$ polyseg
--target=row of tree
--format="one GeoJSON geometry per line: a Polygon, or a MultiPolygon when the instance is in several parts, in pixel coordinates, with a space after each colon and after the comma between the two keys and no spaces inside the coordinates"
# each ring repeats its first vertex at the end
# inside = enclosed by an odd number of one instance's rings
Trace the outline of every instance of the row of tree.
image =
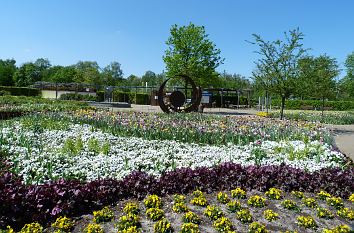
{"type": "Polygon", "coordinates": [[[259,35],[254,34],[254,40],[250,42],[258,47],[255,52],[259,54],[259,59],[255,62],[256,66],[250,79],[237,74],[219,73],[215,70],[225,61],[220,55],[221,51],[216,46],[208,37],[204,27],[191,24],[184,26],[173,25],[170,30],[170,36],[166,42],[167,48],[163,57],[167,70],[159,75],[149,70],[141,77],[133,75],[123,79],[123,72],[118,62],[113,62],[104,68],[100,68],[97,62],[87,61],[81,61],[71,66],[52,66],[49,60],[41,58],[33,62],[29,62],[17,67],[15,60],[0,60],[0,85],[30,86],[37,81],[45,81],[59,83],[68,83],[72,82],[111,86],[145,86],[146,82],[150,86],[158,86],[167,78],[174,77],[178,74],[184,74],[192,77],[197,84],[204,88],[217,88],[246,89],[251,88],[260,94],[269,93],[282,99],[282,107],[287,98],[306,99],[354,99],[354,52],[347,57],[345,64],[347,75],[342,79],[338,80],[339,68],[337,60],[325,54],[316,57],[308,54],[309,50],[304,48],[302,42],[304,35],[297,29],[287,32],[283,40],[266,41],[259,35]]]}
{"type": "Polygon", "coordinates": [[[73,82],[80,83],[85,83],[99,85],[105,84],[110,85],[114,85],[123,80],[123,73],[121,69],[121,65],[117,62],[113,62],[102,69],[98,66],[97,62],[85,61],[80,61],[74,65],[66,66],[53,66],[48,59],[40,58],[33,62],[27,62],[18,67],[16,66],[16,62],[14,59],[0,60],[0,85],[5,86],[28,86],[33,84],[38,81],[54,82],[61,83],[69,83],[73,82]]]}
{"type": "MultiPolygon", "coordinates": [[[[149,86],[159,86],[166,78],[166,73],[157,74],[152,71],[146,71],[145,74],[140,77],[135,75],[131,75],[126,78],[123,78],[123,72],[121,66],[118,62],[113,62],[104,68],[100,68],[97,62],[87,61],[80,61],[74,65],[66,66],[53,66],[48,59],[39,58],[34,62],[25,63],[18,67],[16,66],[16,62],[14,59],[2,60],[0,58],[0,86],[19,86],[23,87],[33,85],[35,82],[40,81],[56,83],[83,83],[96,85],[115,86],[145,86],[146,84],[149,86]]],[[[237,88],[250,88],[251,84],[248,79],[237,74],[229,74],[225,72],[221,75],[217,73],[213,87],[219,87],[236,89],[237,88]]]]}

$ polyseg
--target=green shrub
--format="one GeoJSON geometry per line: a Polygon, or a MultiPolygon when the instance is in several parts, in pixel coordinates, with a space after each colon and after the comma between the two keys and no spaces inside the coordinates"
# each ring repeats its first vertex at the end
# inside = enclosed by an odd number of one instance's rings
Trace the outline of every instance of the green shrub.
{"type": "MultiPolygon", "coordinates": [[[[0,86],[0,90],[3,94],[2,95],[6,95],[21,96],[39,96],[40,94],[40,90],[35,88],[20,87],[16,87],[0,86]]],[[[0,95],[1,97],[1,94],[0,95]]]]}
{"type": "Polygon", "coordinates": [[[68,100],[85,101],[96,101],[96,96],[89,95],[85,95],[76,93],[64,93],[66,94],[62,94],[59,99],[62,100],[68,100]]]}
{"type": "MultiPolygon", "coordinates": [[[[321,110],[322,108],[322,101],[320,100],[286,100],[285,105],[285,109],[298,110],[307,109],[309,108],[313,110],[321,110]]],[[[326,102],[324,104],[325,108],[330,108],[331,110],[342,111],[349,110],[353,110],[354,108],[354,101],[324,101],[326,102]]],[[[281,100],[279,99],[273,99],[272,101],[272,105],[275,106],[281,106],[281,100]]]]}

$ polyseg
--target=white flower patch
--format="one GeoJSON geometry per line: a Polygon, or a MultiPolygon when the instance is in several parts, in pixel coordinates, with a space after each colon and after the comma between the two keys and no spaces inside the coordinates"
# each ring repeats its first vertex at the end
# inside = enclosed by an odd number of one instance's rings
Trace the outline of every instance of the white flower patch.
{"type": "Polygon", "coordinates": [[[312,141],[306,144],[301,141],[266,141],[240,146],[230,144],[221,146],[202,145],[177,142],[173,141],[149,140],[133,137],[118,137],[97,129],[93,130],[92,126],[86,125],[73,124],[69,130],[46,130],[36,133],[24,127],[18,122],[11,127],[1,128],[0,137],[7,140],[1,140],[0,149],[8,152],[9,160],[13,163],[15,171],[23,176],[25,182],[34,184],[43,183],[61,178],[77,178],[90,181],[102,178],[111,178],[120,179],[134,171],[138,170],[157,176],[164,172],[179,168],[188,167],[194,169],[198,167],[210,167],[227,162],[233,162],[244,166],[253,165],[279,165],[283,163],[295,168],[305,169],[310,172],[329,167],[340,167],[343,163],[344,157],[341,153],[331,150],[331,146],[317,141],[312,141]],[[68,153],[68,150],[64,150],[65,145],[70,149],[68,145],[69,138],[74,149],[80,138],[83,146],[74,153],[68,153]],[[110,145],[105,154],[103,148],[105,144],[110,145]],[[92,149],[96,145],[99,152],[92,149]]]}

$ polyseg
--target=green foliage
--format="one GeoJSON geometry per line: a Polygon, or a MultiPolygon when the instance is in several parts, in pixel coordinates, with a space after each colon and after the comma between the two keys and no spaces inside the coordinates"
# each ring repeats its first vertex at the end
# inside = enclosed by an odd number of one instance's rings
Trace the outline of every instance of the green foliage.
{"type": "Polygon", "coordinates": [[[80,94],[76,93],[65,93],[67,94],[63,94],[60,96],[60,100],[68,100],[85,101],[96,101],[97,97],[96,96],[80,94]]]}
{"type": "Polygon", "coordinates": [[[183,216],[182,219],[184,223],[191,223],[198,224],[202,221],[201,220],[198,215],[191,211],[186,212],[183,216]]]}
{"type": "Polygon", "coordinates": [[[262,207],[266,206],[266,199],[260,196],[256,195],[252,196],[248,199],[247,204],[254,207],[262,207]]]}
{"type": "Polygon", "coordinates": [[[161,208],[162,206],[162,202],[161,198],[154,194],[152,195],[148,195],[144,200],[144,204],[146,208],[161,208]]]}
{"type": "Polygon", "coordinates": [[[173,229],[170,222],[165,218],[164,218],[160,220],[154,224],[154,233],[172,233],[173,231],[173,229]]]}
{"type": "Polygon", "coordinates": [[[43,228],[39,223],[35,222],[35,223],[26,224],[20,231],[19,233],[41,233],[43,232],[43,228]]]}
{"type": "Polygon", "coordinates": [[[96,223],[107,222],[111,221],[114,217],[113,211],[107,206],[102,209],[98,211],[93,211],[93,215],[94,217],[93,221],[96,223]]]}
{"type": "Polygon", "coordinates": [[[328,210],[329,209],[319,207],[318,209],[317,207],[317,216],[321,218],[330,219],[334,218],[334,214],[328,210]]]}
{"type": "Polygon", "coordinates": [[[219,192],[217,195],[217,199],[220,203],[225,204],[229,202],[230,200],[228,196],[225,192],[219,192]]]}
{"type": "Polygon", "coordinates": [[[253,73],[256,87],[264,89],[270,92],[281,96],[282,101],[281,108],[281,120],[283,117],[283,113],[285,101],[291,94],[293,94],[296,87],[297,71],[297,64],[299,59],[302,58],[306,51],[302,47],[302,40],[304,35],[297,29],[289,31],[289,34],[285,33],[285,40],[265,41],[267,40],[262,39],[260,35],[253,34],[255,41],[251,44],[256,44],[259,48],[258,52],[261,57],[256,63],[256,69],[253,73]]]}
{"type": "Polygon", "coordinates": [[[252,222],[249,227],[249,231],[247,232],[252,233],[268,233],[268,232],[263,224],[256,222],[252,222]]]}
{"type": "Polygon", "coordinates": [[[281,205],[285,208],[290,210],[294,210],[298,211],[299,209],[298,204],[297,206],[296,202],[293,201],[288,199],[285,199],[285,200],[281,202],[281,205]]]}
{"type": "Polygon", "coordinates": [[[191,23],[189,25],[180,27],[176,25],[173,25],[170,30],[171,35],[166,42],[168,48],[165,52],[163,59],[166,65],[168,77],[173,77],[179,74],[188,75],[193,78],[197,85],[205,87],[215,84],[215,80],[217,83],[217,74],[215,70],[219,65],[223,63],[223,60],[220,56],[220,50],[215,48],[215,44],[209,40],[207,35],[203,26],[197,26],[191,23]]]}
{"type": "Polygon", "coordinates": [[[310,208],[316,208],[318,204],[317,203],[315,199],[313,198],[304,198],[303,201],[304,205],[310,208]]]}
{"type": "Polygon", "coordinates": [[[237,187],[236,189],[231,190],[231,194],[233,198],[245,199],[246,197],[246,191],[241,188],[237,187]]]}
{"type": "Polygon", "coordinates": [[[241,209],[240,211],[236,212],[236,218],[242,222],[243,223],[248,223],[252,222],[253,216],[252,218],[251,212],[247,209],[241,209]]]}
{"type": "Polygon", "coordinates": [[[58,232],[70,232],[74,227],[74,222],[70,219],[65,216],[63,217],[58,217],[55,222],[51,224],[52,227],[58,230],[60,231],[58,232]]]}
{"type": "Polygon", "coordinates": [[[138,204],[139,203],[133,202],[128,202],[124,207],[123,211],[127,214],[135,214],[135,215],[139,214],[140,210],[138,204]]]}
{"type": "Polygon", "coordinates": [[[338,65],[336,60],[326,55],[322,55],[318,57],[307,56],[299,60],[298,64],[299,70],[299,76],[296,87],[299,97],[306,98],[314,98],[323,100],[321,106],[324,104],[324,100],[334,96],[335,92],[336,83],[334,79],[339,73],[338,65]]]}
{"type": "Polygon", "coordinates": [[[337,212],[337,215],[341,217],[352,221],[353,219],[354,221],[354,210],[347,208],[341,208],[343,209],[339,209],[337,212]]]}
{"type": "Polygon", "coordinates": [[[349,233],[353,232],[351,228],[347,225],[340,225],[331,229],[325,229],[321,232],[324,233],[349,233]]]}
{"type": "Polygon", "coordinates": [[[297,218],[297,224],[300,226],[302,226],[306,228],[310,228],[315,229],[317,228],[317,224],[313,218],[314,217],[308,216],[300,216],[298,217],[297,218]]]}
{"type": "Polygon", "coordinates": [[[94,223],[90,223],[84,230],[84,233],[104,233],[103,229],[102,228],[99,224],[94,223]]]}
{"type": "Polygon", "coordinates": [[[13,96],[39,96],[40,92],[41,91],[35,88],[19,87],[14,87],[0,86],[0,91],[3,91],[1,92],[6,93],[13,96]]]}
{"type": "Polygon", "coordinates": [[[164,211],[162,209],[156,208],[150,208],[146,210],[146,214],[148,218],[154,221],[156,221],[162,219],[164,215],[164,211]]]}
{"type": "Polygon", "coordinates": [[[217,219],[213,222],[213,227],[219,232],[229,232],[233,231],[234,227],[232,223],[229,218],[223,217],[221,217],[217,219]]]}
{"type": "Polygon", "coordinates": [[[1,60],[0,58],[0,86],[10,86],[14,85],[14,83],[13,76],[16,71],[17,68],[15,64],[17,62],[13,59],[1,60]]]}
{"type": "Polygon", "coordinates": [[[140,227],[139,218],[138,216],[132,213],[128,213],[127,215],[124,215],[120,217],[116,226],[120,231],[129,229],[131,227],[140,227]]]}
{"type": "Polygon", "coordinates": [[[279,214],[278,214],[270,209],[266,210],[263,213],[263,214],[266,220],[267,219],[269,221],[273,221],[278,219],[279,218],[279,214]]]}
{"type": "Polygon", "coordinates": [[[200,233],[199,226],[197,224],[191,223],[183,223],[181,227],[180,233],[200,233]]]}
{"type": "Polygon", "coordinates": [[[227,207],[230,212],[234,213],[242,208],[241,205],[240,201],[236,200],[233,200],[227,203],[227,207]]]}
{"type": "Polygon", "coordinates": [[[145,93],[126,92],[125,92],[118,90],[114,90],[112,94],[114,103],[115,102],[127,102],[137,104],[149,104],[150,102],[150,98],[149,94],[145,93]]]}
{"type": "MultiPolygon", "coordinates": [[[[320,110],[322,106],[322,102],[318,100],[287,100],[285,105],[286,109],[299,110],[305,109],[311,108],[309,109],[316,110],[314,109],[320,110]]],[[[326,101],[324,106],[330,110],[339,111],[354,110],[354,101],[326,101]]],[[[279,106],[280,108],[281,103],[281,99],[272,99],[272,105],[275,106],[279,106]]]]}
{"type": "Polygon", "coordinates": [[[279,189],[275,188],[271,188],[267,191],[265,192],[266,196],[272,199],[278,200],[282,198],[282,191],[279,189]]]}
{"type": "Polygon", "coordinates": [[[340,209],[344,207],[344,204],[341,198],[339,197],[329,197],[325,199],[327,200],[326,201],[328,205],[332,206],[337,209],[340,209]]]}
{"type": "Polygon", "coordinates": [[[174,212],[179,213],[187,212],[188,210],[188,208],[185,203],[181,202],[176,202],[178,203],[174,203],[172,209],[174,212]]]}
{"type": "Polygon", "coordinates": [[[223,214],[221,210],[221,209],[215,206],[209,206],[211,205],[207,206],[204,212],[204,215],[208,217],[209,219],[214,220],[215,220],[223,216],[223,214]]]}
{"type": "Polygon", "coordinates": [[[304,198],[304,193],[300,191],[292,191],[291,194],[300,199],[304,198]]]}

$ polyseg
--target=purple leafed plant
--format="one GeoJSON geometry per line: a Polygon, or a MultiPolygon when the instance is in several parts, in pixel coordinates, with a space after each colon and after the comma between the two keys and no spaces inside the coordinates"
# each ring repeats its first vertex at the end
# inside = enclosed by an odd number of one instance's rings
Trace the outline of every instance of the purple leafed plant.
{"type": "Polygon", "coordinates": [[[149,193],[161,195],[176,193],[188,193],[198,188],[206,192],[221,190],[228,190],[238,187],[250,190],[254,189],[265,191],[272,187],[278,187],[286,191],[298,190],[309,192],[317,192],[324,190],[336,196],[347,198],[354,190],[354,167],[345,170],[337,169],[324,169],[314,173],[310,173],[284,165],[278,166],[255,166],[243,167],[238,164],[227,163],[211,168],[202,167],[197,169],[183,168],[163,174],[159,178],[148,175],[142,172],[134,172],[122,180],[105,179],[85,183],[74,180],[62,180],[42,185],[23,185],[19,176],[8,172],[0,172],[0,228],[9,225],[19,229],[26,223],[36,221],[46,224],[60,215],[75,216],[88,213],[105,205],[112,204],[122,199],[135,197],[141,199],[149,193]]]}

